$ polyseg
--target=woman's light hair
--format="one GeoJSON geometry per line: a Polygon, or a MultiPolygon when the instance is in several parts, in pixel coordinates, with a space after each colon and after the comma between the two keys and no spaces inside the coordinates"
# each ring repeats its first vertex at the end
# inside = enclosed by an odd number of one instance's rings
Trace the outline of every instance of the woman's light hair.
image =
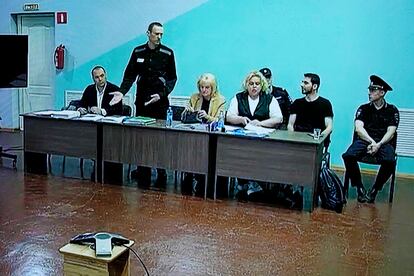
{"type": "Polygon", "coordinates": [[[247,87],[249,82],[253,77],[257,77],[260,79],[260,83],[261,91],[266,92],[268,89],[268,83],[266,79],[261,72],[257,71],[252,71],[247,75],[242,84],[242,87],[244,91],[247,91],[247,87]]]}
{"type": "Polygon", "coordinates": [[[198,78],[197,82],[197,86],[199,93],[201,90],[201,86],[202,84],[206,85],[206,84],[211,86],[211,95],[212,97],[216,95],[218,92],[217,83],[216,79],[214,75],[210,73],[204,73],[198,78]]]}

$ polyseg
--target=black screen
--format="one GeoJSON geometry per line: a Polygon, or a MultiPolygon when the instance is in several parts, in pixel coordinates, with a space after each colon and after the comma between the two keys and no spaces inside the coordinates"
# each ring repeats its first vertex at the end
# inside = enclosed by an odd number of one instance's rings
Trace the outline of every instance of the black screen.
{"type": "Polygon", "coordinates": [[[3,68],[3,72],[0,76],[0,88],[27,87],[28,77],[28,35],[0,35],[0,59],[3,68]]]}

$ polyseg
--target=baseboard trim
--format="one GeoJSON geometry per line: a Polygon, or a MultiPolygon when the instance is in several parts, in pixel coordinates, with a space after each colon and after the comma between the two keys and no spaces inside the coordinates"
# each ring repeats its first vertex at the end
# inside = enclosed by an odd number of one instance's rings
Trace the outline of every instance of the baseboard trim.
{"type": "MultiPolygon", "coordinates": [[[[407,179],[410,180],[414,180],[414,174],[399,173],[397,172],[396,176],[399,178],[407,179]]],[[[375,175],[377,174],[377,170],[362,168],[361,171],[361,173],[368,175],[375,175]]],[[[341,172],[343,173],[345,172],[345,168],[342,166],[335,165],[331,165],[331,168],[335,171],[341,172]]]]}
{"type": "Polygon", "coordinates": [[[0,132],[17,132],[22,131],[18,128],[0,128],[0,132]]]}

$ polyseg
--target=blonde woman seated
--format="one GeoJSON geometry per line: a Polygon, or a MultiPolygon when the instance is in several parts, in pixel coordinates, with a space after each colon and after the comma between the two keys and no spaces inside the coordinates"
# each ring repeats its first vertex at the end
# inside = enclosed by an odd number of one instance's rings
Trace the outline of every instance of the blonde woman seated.
{"type": "MultiPolygon", "coordinates": [[[[215,76],[210,73],[204,73],[198,78],[197,83],[198,93],[193,94],[190,99],[188,104],[183,113],[182,116],[187,112],[197,112],[197,117],[203,121],[201,122],[207,123],[212,122],[217,120],[221,111],[225,112],[225,98],[219,93],[215,76]]],[[[190,173],[185,173],[184,180],[182,187],[182,192],[185,194],[189,194],[202,195],[204,190],[204,176],[202,175],[190,173]]]]}
{"type": "MultiPolygon", "coordinates": [[[[278,124],[282,123],[283,117],[278,103],[274,96],[267,93],[268,85],[267,81],[263,75],[258,71],[253,71],[247,75],[243,83],[243,87],[244,91],[236,94],[236,96],[231,100],[229,108],[227,112],[227,122],[231,124],[245,126],[249,124],[262,127],[273,128],[278,124]]],[[[236,196],[240,199],[246,199],[257,192],[261,192],[262,188],[258,182],[239,178],[238,181],[238,192],[236,196]]]]}
{"type": "Polygon", "coordinates": [[[188,104],[183,113],[190,112],[197,112],[197,117],[201,119],[204,122],[212,122],[218,119],[221,111],[225,112],[224,111],[225,103],[225,99],[219,92],[217,87],[217,83],[216,79],[214,75],[210,73],[204,73],[199,77],[197,81],[198,93],[194,93],[191,97],[188,104]]]}
{"type": "Polygon", "coordinates": [[[266,93],[268,86],[267,80],[265,78],[259,71],[253,71],[248,74],[245,79],[242,86],[243,86],[244,91],[236,94],[236,96],[231,100],[226,119],[229,124],[245,126],[249,124],[262,127],[273,128],[278,124],[282,123],[283,117],[277,100],[270,94],[266,93]]]}

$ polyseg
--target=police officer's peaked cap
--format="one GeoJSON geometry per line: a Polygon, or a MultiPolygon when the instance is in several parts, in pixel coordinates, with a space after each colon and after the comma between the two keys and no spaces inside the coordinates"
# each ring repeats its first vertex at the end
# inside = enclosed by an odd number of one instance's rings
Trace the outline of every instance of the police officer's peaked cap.
{"type": "Polygon", "coordinates": [[[259,70],[260,74],[261,72],[262,74],[265,78],[270,78],[272,75],[272,73],[270,69],[268,68],[263,68],[259,70]]]}
{"type": "Polygon", "coordinates": [[[370,78],[370,82],[371,80],[370,86],[378,86],[382,88],[383,90],[388,91],[392,91],[392,89],[384,80],[379,77],[375,75],[371,75],[370,78]]]}

